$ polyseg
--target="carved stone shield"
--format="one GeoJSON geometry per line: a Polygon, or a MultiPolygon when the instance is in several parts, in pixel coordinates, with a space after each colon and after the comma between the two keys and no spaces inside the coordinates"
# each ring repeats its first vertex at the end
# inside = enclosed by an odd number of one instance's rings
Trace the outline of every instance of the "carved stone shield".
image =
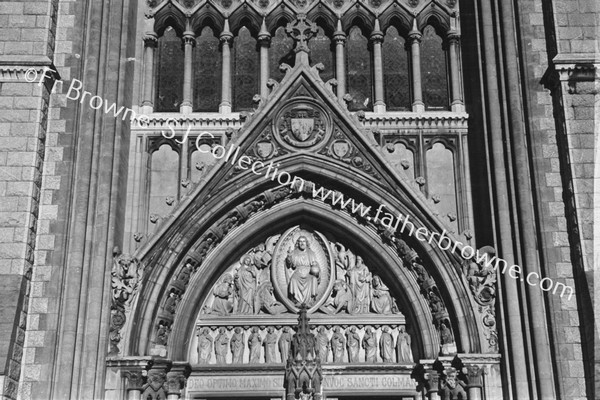
{"type": "Polygon", "coordinates": [[[332,126],[331,119],[323,107],[315,103],[312,99],[294,98],[282,107],[273,120],[273,130],[276,140],[286,148],[290,150],[318,148],[326,144],[332,130],[332,126]]]}
{"type": "Polygon", "coordinates": [[[350,144],[345,140],[336,140],[332,145],[333,153],[339,158],[343,158],[347,156],[350,152],[351,148],[350,144]]]}
{"type": "Polygon", "coordinates": [[[314,127],[314,119],[310,118],[291,118],[291,124],[292,132],[298,140],[303,142],[307,140],[312,132],[314,127]]]}
{"type": "Polygon", "coordinates": [[[294,273],[300,273],[299,269],[294,269],[287,257],[297,248],[298,239],[303,236],[308,240],[308,248],[312,252],[310,257],[319,267],[316,290],[316,295],[306,302],[308,307],[308,312],[311,313],[315,311],[322,305],[329,295],[333,287],[334,279],[335,278],[332,266],[334,265],[333,254],[325,237],[320,233],[316,231],[311,232],[300,227],[296,226],[287,230],[280,238],[275,247],[273,255],[271,274],[271,280],[278,298],[290,309],[295,312],[299,312],[299,306],[290,293],[290,286],[294,273]]]}
{"type": "Polygon", "coordinates": [[[264,159],[268,158],[272,155],[274,151],[274,147],[272,143],[270,142],[258,142],[256,146],[256,152],[258,156],[264,159]]]}

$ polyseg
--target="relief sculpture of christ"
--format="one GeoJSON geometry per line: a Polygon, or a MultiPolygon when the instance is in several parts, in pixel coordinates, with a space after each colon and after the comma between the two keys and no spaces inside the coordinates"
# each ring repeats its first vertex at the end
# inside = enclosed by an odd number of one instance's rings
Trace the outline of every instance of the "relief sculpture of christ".
{"type": "Polygon", "coordinates": [[[286,267],[294,271],[289,278],[288,289],[290,298],[298,304],[304,303],[308,304],[316,297],[318,287],[320,270],[315,253],[310,249],[308,240],[306,236],[300,236],[297,241],[294,249],[290,249],[286,258],[286,267]]]}

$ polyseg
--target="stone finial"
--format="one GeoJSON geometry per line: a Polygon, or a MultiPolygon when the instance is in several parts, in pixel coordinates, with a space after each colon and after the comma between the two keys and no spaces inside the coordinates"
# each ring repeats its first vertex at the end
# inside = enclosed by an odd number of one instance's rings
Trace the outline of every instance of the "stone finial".
{"type": "Polygon", "coordinates": [[[318,30],[317,25],[308,19],[305,14],[298,14],[298,15],[295,21],[289,23],[286,27],[286,33],[292,38],[293,38],[296,44],[294,51],[296,52],[296,64],[302,64],[309,65],[309,60],[308,56],[310,51],[308,47],[308,41],[317,34],[318,30]]]}

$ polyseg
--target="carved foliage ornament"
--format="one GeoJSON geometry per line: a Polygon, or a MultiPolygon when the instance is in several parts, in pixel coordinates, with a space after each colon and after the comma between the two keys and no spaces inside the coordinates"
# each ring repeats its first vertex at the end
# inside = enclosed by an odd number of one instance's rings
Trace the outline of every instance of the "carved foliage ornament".
{"type": "Polygon", "coordinates": [[[121,339],[120,332],[125,323],[127,314],[133,297],[139,287],[142,277],[143,267],[138,260],[126,254],[122,254],[118,248],[113,249],[113,265],[111,273],[111,314],[109,338],[109,355],[115,355],[120,352],[118,345],[121,339]]]}

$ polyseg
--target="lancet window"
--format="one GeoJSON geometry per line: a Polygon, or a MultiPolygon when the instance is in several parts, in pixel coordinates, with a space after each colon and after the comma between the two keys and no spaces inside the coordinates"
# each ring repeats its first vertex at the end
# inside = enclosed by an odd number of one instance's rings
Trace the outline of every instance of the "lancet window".
{"type": "Polygon", "coordinates": [[[158,40],[158,66],[156,79],[157,85],[155,104],[156,111],[163,112],[177,112],[182,102],[183,86],[183,65],[184,55],[181,47],[181,39],[173,27],[169,26],[164,29],[163,33],[158,40]]]}
{"type": "MultiPolygon", "coordinates": [[[[460,53],[459,34],[447,24],[442,24],[434,17],[430,17],[423,26],[394,17],[381,23],[378,18],[370,25],[357,18],[346,26],[339,20],[335,23],[320,16],[316,18],[317,31],[308,42],[311,65],[322,63],[321,79],[325,82],[335,77],[337,83],[336,93],[341,100],[346,95],[349,110],[380,113],[391,112],[463,111],[462,80],[459,62],[460,53]]],[[[148,32],[145,37],[145,65],[145,69],[143,105],[151,105],[154,112],[216,112],[227,113],[253,110],[256,106],[255,95],[267,96],[267,79],[281,80],[285,74],[278,69],[282,63],[293,66],[295,61],[294,42],[285,28],[292,22],[291,16],[285,14],[270,21],[264,17],[260,28],[258,22],[245,18],[235,24],[225,18],[217,23],[208,18],[185,30],[181,21],[177,27],[170,17],[154,24],[156,33],[148,32]]]]}

